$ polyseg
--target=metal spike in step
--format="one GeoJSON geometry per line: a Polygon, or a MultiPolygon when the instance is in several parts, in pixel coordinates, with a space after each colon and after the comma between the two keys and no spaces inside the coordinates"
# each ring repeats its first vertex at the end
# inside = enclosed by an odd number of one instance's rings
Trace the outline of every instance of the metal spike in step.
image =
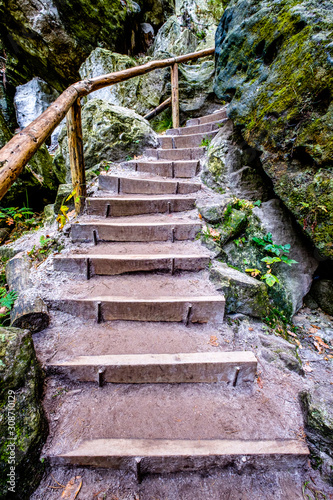
{"type": "Polygon", "coordinates": [[[189,305],[191,308],[191,313],[188,319],[189,323],[222,323],[224,314],[225,301],[224,296],[208,296],[176,298],[171,297],[167,297],[152,299],[134,299],[121,297],[107,296],[82,299],[62,298],[64,299],[50,299],[49,303],[52,308],[77,316],[87,319],[92,319],[96,318],[96,310],[98,303],[97,321],[106,321],[121,320],[158,322],[162,321],[169,322],[182,322],[187,318],[189,305]]]}
{"type": "Polygon", "coordinates": [[[208,470],[215,467],[233,469],[239,473],[253,470],[266,471],[269,467],[278,470],[287,470],[305,467],[309,456],[309,451],[305,443],[300,440],[260,440],[254,441],[232,440],[177,440],[155,439],[98,439],[89,441],[84,441],[76,450],[56,456],[48,457],[53,465],[63,465],[88,466],[130,470],[137,474],[137,459],[140,458],[140,474],[155,473],[171,473],[181,471],[193,471],[208,470]]]}
{"type": "Polygon", "coordinates": [[[237,372],[237,387],[254,382],[257,366],[257,360],[252,352],[244,351],[234,351],[232,352],[214,352],[167,354],[103,355],[105,356],[81,356],[65,362],[50,363],[47,367],[50,372],[67,376],[72,380],[83,382],[94,382],[103,367],[103,383],[129,384],[164,383],[219,383],[223,382],[235,387],[234,380],[237,372]]]}

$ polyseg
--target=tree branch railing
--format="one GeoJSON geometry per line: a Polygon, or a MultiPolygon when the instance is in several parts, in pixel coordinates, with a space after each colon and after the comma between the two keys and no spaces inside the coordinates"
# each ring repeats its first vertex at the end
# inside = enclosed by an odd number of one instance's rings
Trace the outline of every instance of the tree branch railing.
{"type": "Polygon", "coordinates": [[[1,200],[19,176],[30,159],[64,118],[67,113],[67,125],[72,183],[76,192],[75,199],[75,208],[77,215],[83,211],[86,195],[85,170],[84,164],[82,134],[80,98],[102,88],[145,74],[154,70],[171,66],[171,80],[172,94],[171,99],[173,128],[179,127],[179,98],[178,75],[178,64],[212,55],[216,49],[212,48],[192,53],[162,60],[152,61],[140,66],[138,66],[74,83],[69,87],[37,118],[8,142],[0,151],[0,198],[1,200]]]}

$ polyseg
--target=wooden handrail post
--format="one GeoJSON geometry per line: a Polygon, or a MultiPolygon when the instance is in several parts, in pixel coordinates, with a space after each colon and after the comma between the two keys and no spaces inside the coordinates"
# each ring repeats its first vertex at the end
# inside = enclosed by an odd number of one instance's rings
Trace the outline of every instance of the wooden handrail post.
{"type": "Polygon", "coordinates": [[[86,196],[86,189],[85,170],[83,148],[81,114],[81,105],[80,98],[78,98],[69,110],[67,114],[67,125],[68,141],[70,164],[73,189],[75,189],[75,193],[74,197],[75,201],[75,210],[77,215],[83,212],[86,196]]]}
{"type": "Polygon", "coordinates": [[[173,128],[177,128],[180,126],[179,121],[179,96],[178,73],[178,65],[179,64],[175,63],[171,66],[171,76],[172,98],[172,118],[173,128]]]}

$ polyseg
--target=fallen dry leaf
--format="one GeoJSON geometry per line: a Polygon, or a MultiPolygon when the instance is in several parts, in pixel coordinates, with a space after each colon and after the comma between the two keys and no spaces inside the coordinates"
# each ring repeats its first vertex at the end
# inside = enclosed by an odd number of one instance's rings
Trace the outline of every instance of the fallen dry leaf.
{"type": "Polygon", "coordinates": [[[250,326],[248,330],[250,331],[252,331],[255,330],[251,327],[250,326]]]}
{"type": "Polygon", "coordinates": [[[216,347],[220,345],[219,344],[217,340],[217,337],[213,335],[209,337],[211,338],[210,339],[207,343],[211,345],[216,347]]]}
{"type": "Polygon", "coordinates": [[[324,352],[324,348],[320,345],[319,344],[318,342],[314,341],[314,343],[313,341],[314,345],[318,351],[319,353],[323,353],[324,352]]]}
{"type": "Polygon", "coordinates": [[[308,363],[303,366],[304,371],[308,372],[309,373],[313,371],[313,370],[309,365],[308,363]]]}
{"type": "Polygon", "coordinates": [[[294,340],[296,344],[297,344],[300,349],[303,349],[303,347],[298,339],[296,339],[294,340]]]}
{"type": "Polygon", "coordinates": [[[76,476],[72,478],[71,478],[64,490],[61,497],[62,499],[73,500],[77,497],[82,486],[82,481],[81,476],[76,476]]]}
{"type": "Polygon", "coordinates": [[[315,329],[319,329],[320,331],[321,328],[319,326],[311,324],[311,328],[312,327],[315,329]]]}
{"type": "Polygon", "coordinates": [[[293,336],[291,337],[297,338],[297,335],[293,332],[289,330],[287,330],[288,335],[293,336]]]}
{"type": "Polygon", "coordinates": [[[317,329],[315,328],[310,328],[308,331],[308,333],[312,334],[316,334],[317,333],[317,329]]]}
{"type": "Polygon", "coordinates": [[[329,346],[323,341],[321,337],[317,336],[314,336],[314,338],[318,343],[320,345],[326,348],[329,348],[329,346]]]}
{"type": "Polygon", "coordinates": [[[258,386],[262,389],[263,387],[263,383],[259,375],[257,377],[257,382],[258,386]]]}

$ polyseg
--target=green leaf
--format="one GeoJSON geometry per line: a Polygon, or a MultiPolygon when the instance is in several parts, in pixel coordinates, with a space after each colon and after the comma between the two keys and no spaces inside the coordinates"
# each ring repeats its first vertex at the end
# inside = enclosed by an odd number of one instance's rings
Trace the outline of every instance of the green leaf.
{"type": "Polygon", "coordinates": [[[265,281],[268,286],[271,287],[276,283],[280,283],[279,282],[278,278],[270,273],[267,273],[260,278],[265,281]]]}
{"type": "Polygon", "coordinates": [[[289,259],[285,256],[281,256],[281,259],[282,261],[290,266],[293,264],[297,264],[298,262],[292,259],[289,259]]]}
{"type": "Polygon", "coordinates": [[[266,263],[270,265],[277,262],[281,262],[281,258],[277,257],[268,257],[270,256],[266,257],[262,259],[261,260],[261,261],[266,263]]]}
{"type": "Polygon", "coordinates": [[[6,307],[7,309],[11,309],[14,303],[18,296],[18,294],[14,291],[12,291],[8,293],[0,298],[0,306],[2,307],[6,307]]]}
{"type": "Polygon", "coordinates": [[[269,244],[265,246],[264,249],[265,250],[269,252],[273,253],[278,256],[279,256],[281,252],[280,251],[279,246],[273,244],[269,244]]]}
{"type": "Polygon", "coordinates": [[[261,246],[265,246],[266,244],[266,243],[263,239],[255,237],[253,237],[252,240],[256,243],[261,246]]]}

